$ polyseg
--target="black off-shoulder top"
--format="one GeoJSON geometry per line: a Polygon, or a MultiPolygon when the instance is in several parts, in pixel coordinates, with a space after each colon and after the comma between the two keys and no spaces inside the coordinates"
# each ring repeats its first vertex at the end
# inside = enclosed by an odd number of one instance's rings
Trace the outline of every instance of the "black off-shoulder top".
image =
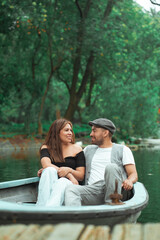
{"type": "Polygon", "coordinates": [[[42,157],[46,157],[50,158],[52,164],[56,165],[58,167],[69,167],[75,170],[78,167],[85,167],[85,159],[84,152],[82,151],[77,154],[75,155],[77,156],[69,156],[65,158],[65,162],[54,162],[54,159],[51,159],[50,154],[47,148],[43,148],[42,150],[41,148],[40,155],[40,159],[44,158],[42,157]]]}

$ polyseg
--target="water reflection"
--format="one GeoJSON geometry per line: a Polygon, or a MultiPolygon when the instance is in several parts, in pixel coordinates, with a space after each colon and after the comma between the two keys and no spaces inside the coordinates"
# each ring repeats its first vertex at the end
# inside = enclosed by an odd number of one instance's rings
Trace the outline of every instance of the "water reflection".
{"type": "Polygon", "coordinates": [[[40,167],[39,154],[37,149],[33,149],[35,150],[27,151],[23,151],[25,150],[12,152],[8,151],[4,152],[0,152],[0,182],[4,181],[8,181],[18,179],[32,177],[36,176],[38,168],[40,167]]]}
{"type": "Polygon", "coordinates": [[[160,207],[159,203],[160,195],[160,150],[144,149],[134,152],[133,152],[136,162],[137,169],[139,177],[139,181],[143,183],[148,191],[149,195],[149,202],[148,206],[144,209],[139,219],[137,220],[140,222],[146,223],[147,222],[159,222],[160,220],[160,207]]]}
{"type": "MultiPolygon", "coordinates": [[[[160,176],[159,178],[160,170],[160,150],[143,149],[143,150],[134,151],[133,153],[136,161],[136,164],[139,177],[139,181],[143,183],[148,191],[150,200],[148,206],[143,210],[141,215],[137,221],[142,223],[151,222],[160,222],[160,207],[159,203],[160,195],[160,176]]],[[[40,167],[40,165],[38,149],[33,149],[30,151],[26,151],[12,152],[6,151],[0,152],[0,182],[24,178],[33,177],[37,175],[37,171],[40,167]]]]}

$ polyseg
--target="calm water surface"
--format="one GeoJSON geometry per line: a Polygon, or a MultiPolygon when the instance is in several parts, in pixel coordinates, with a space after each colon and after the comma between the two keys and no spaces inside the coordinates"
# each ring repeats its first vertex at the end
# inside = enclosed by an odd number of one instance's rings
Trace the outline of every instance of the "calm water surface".
{"type": "Polygon", "coordinates": [[[143,183],[145,186],[149,194],[149,202],[148,206],[144,209],[141,215],[138,220],[138,222],[146,223],[149,222],[160,222],[160,149],[156,150],[143,149],[138,151],[133,152],[136,162],[137,169],[139,178],[139,181],[143,183]]]}
{"type": "MultiPolygon", "coordinates": [[[[160,150],[143,149],[143,150],[134,151],[133,153],[136,161],[136,164],[139,177],[139,181],[143,183],[148,191],[150,200],[148,205],[143,211],[141,215],[137,221],[142,223],[151,222],[160,222],[160,150]]],[[[0,182],[36,176],[37,171],[40,167],[40,163],[39,159],[38,150],[34,150],[30,151],[12,152],[12,153],[7,150],[0,152],[0,182]]]]}

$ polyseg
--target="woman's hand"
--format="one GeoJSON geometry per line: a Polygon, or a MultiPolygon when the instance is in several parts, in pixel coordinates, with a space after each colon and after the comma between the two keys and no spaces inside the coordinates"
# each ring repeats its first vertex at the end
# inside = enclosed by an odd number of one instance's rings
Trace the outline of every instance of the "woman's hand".
{"type": "Polygon", "coordinates": [[[73,176],[73,179],[70,179],[71,182],[76,185],[79,185],[79,183],[73,176]]]}
{"type": "Polygon", "coordinates": [[[71,173],[72,169],[68,167],[60,167],[58,170],[58,176],[61,177],[66,177],[67,175],[67,174],[71,173]]]}
{"type": "Polygon", "coordinates": [[[42,168],[38,170],[37,175],[38,177],[42,177],[41,176],[43,169],[44,168],[42,168]]]}
{"type": "Polygon", "coordinates": [[[66,177],[74,184],[77,185],[79,185],[79,183],[74,176],[70,173],[68,173],[66,177]]]}

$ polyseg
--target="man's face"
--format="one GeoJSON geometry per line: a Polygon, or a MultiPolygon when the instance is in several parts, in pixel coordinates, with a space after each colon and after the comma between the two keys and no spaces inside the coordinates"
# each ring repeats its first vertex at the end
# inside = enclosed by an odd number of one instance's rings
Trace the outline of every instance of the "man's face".
{"type": "Polygon", "coordinates": [[[97,128],[99,127],[92,126],[92,130],[90,134],[91,140],[93,145],[94,144],[99,146],[103,145],[104,141],[105,132],[106,130],[102,128],[97,128]]]}

